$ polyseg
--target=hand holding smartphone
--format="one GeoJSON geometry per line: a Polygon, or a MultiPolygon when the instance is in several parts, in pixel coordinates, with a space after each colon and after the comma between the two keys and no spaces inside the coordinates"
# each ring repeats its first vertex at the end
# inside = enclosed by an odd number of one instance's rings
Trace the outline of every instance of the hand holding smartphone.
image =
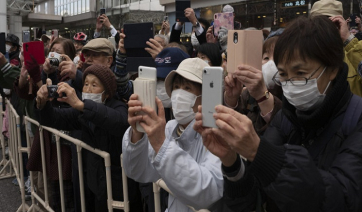
{"type": "MultiPolygon", "coordinates": [[[[106,14],[106,9],[105,8],[101,8],[100,11],[100,16],[103,16],[101,15],[106,14]]],[[[103,23],[103,19],[101,19],[100,22],[103,23]]]]}
{"type": "Polygon", "coordinates": [[[51,33],[52,33],[52,37],[54,37],[54,39],[59,37],[59,33],[58,29],[53,29],[51,33]]]}
{"type": "MultiPolygon", "coordinates": [[[[157,112],[156,99],[156,92],[157,76],[157,72],[156,68],[151,67],[139,66],[138,72],[139,76],[136,80],[133,81],[134,93],[138,95],[138,100],[142,102],[142,106],[148,106],[152,108],[157,112]]],[[[136,130],[139,132],[144,132],[145,134],[145,131],[138,121],[136,124],[136,130]]],[[[144,114],[142,111],[140,114],[144,114]]]]}
{"type": "Polygon", "coordinates": [[[213,116],[215,112],[215,107],[222,104],[223,96],[224,79],[223,78],[223,67],[205,67],[203,71],[202,84],[202,116],[203,126],[206,127],[218,128],[215,122],[216,121],[213,116]]]}

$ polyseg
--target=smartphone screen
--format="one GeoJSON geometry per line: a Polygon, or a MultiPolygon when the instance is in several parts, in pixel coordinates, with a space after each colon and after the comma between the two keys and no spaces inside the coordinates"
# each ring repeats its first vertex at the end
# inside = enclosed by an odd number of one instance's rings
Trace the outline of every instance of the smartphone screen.
{"type": "Polygon", "coordinates": [[[106,13],[106,9],[105,8],[101,8],[100,11],[100,15],[102,15],[106,13]]]}
{"type": "Polygon", "coordinates": [[[23,31],[23,43],[28,42],[30,42],[30,31],[23,31]]]}
{"type": "Polygon", "coordinates": [[[165,22],[168,21],[168,16],[164,16],[164,20],[165,22]]]}

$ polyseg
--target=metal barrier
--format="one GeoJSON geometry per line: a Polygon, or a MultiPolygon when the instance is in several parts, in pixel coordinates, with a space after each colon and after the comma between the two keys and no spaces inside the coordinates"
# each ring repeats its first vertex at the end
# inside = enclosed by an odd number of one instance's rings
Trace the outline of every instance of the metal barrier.
{"type": "MultiPolygon", "coordinates": [[[[115,209],[121,209],[127,212],[129,211],[128,193],[127,182],[127,178],[124,173],[123,168],[122,169],[123,192],[124,200],[123,202],[113,200],[112,193],[111,170],[111,166],[110,153],[96,149],[77,139],[71,137],[55,129],[41,125],[36,121],[26,116],[25,119],[25,125],[29,122],[38,126],[40,135],[41,156],[42,160],[42,170],[46,170],[46,166],[44,144],[44,140],[43,131],[45,130],[49,132],[54,134],[56,138],[56,143],[58,166],[59,180],[61,203],[61,208],[62,212],[65,212],[64,192],[63,181],[61,153],[60,138],[64,139],[76,145],[77,149],[78,169],[79,177],[79,181],[83,183],[82,149],[85,149],[97,155],[98,155],[104,159],[106,175],[107,191],[107,197],[108,211],[112,212],[114,208],[115,209]]],[[[34,176],[30,175],[31,183],[31,192],[32,204],[30,209],[37,207],[35,201],[36,200],[47,210],[53,212],[53,210],[49,205],[49,199],[47,181],[48,180],[44,180],[44,186],[45,200],[41,199],[41,198],[34,190],[34,186],[33,177],[34,176]]],[[[86,212],[85,201],[84,184],[80,182],[80,190],[81,208],[82,212],[86,212]]],[[[29,136],[27,131],[27,145],[30,146],[30,141],[29,136]]],[[[43,171],[43,179],[47,179],[47,175],[46,171],[43,171]]],[[[29,147],[28,152],[29,156],[31,153],[29,147]]],[[[122,163],[122,157],[121,159],[121,165],[122,163]]]]}
{"type": "MultiPolygon", "coordinates": [[[[160,188],[164,189],[166,191],[171,195],[173,195],[169,188],[167,186],[165,182],[161,179],[159,179],[159,180],[153,183],[154,200],[155,206],[155,212],[161,212],[160,199],[160,188]]],[[[187,206],[195,212],[210,212],[210,211],[206,209],[196,210],[192,207],[191,206],[187,206]]]]}
{"type": "MultiPolygon", "coordinates": [[[[2,158],[0,160],[0,180],[3,179],[14,177],[16,176],[14,171],[13,170],[12,164],[10,160],[6,159],[6,149],[9,147],[6,147],[4,137],[1,131],[0,136],[1,153],[2,158]]],[[[1,96],[0,97],[0,128],[2,132],[3,126],[3,115],[5,115],[4,111],[3,110],[3,100],[1,96]]]]}
{"type": "MultiPolygon", "coordinates": [[[[44,200],[34,191],[34,184],[33,173],[30,171],[31,191],[31,207],[25,201],[25,197],[23,161],[22,153],[27,153],[29,158],[31,151],[31,145],[29,132],[26,130],[27,147],[22,147],[21,143],[20,126],[20,118],[16,111],[11,104],[9,100],[6,100],[7,106],[7,111],[9,115],[9,126],[10,136],[8,144],[9,148],[9,160],[5,160],[5,149],[4,140],[1,134],[1,143],[3,158],[0,165],[4,166],[0,172],[0,179],[16,176],[20,186],[22,204],[17,211],[38,211],[39,207],[36,203],[36,201],[43,206],[46,211],[55,212],[49,205],[49,195],[46,168],[44,140],[43,130],[45,130],[55,135],[56,141],[60,193],[61,211],[65,212],[64,192],[61,153],[61,149],[60,138],[64,139],[76,145],[77,151],[78,167],[80,186],[81,211],[86,212],[85,201],[85,197],[83,179],[82,150],[84,149],[103,158],[104,160],[106,174],[107,194],[107,201],[108,211],[112,212],[115,209],[121,209],[127,212],[129,212],[129,204],[127,178],[125,174],[124,175],[122,156],[121,158],[123,190],[124,202],[113,200],[112,193],[111,170],[111,164],[110,153],[96,149],[77,139],[75,139],[55,129],[41,125],[36,121],[26,116],[24,117],[25,125],[26,127],[30,123],[36,125],[39,129],[40,137],[40,141],[43,182],[44,186],[44,200]],[[10,173],[6,173],[6,168],[10,169],[10,173]]],[[[2,115],[0,121],[0,128],[2,125],[2,115]]]]}

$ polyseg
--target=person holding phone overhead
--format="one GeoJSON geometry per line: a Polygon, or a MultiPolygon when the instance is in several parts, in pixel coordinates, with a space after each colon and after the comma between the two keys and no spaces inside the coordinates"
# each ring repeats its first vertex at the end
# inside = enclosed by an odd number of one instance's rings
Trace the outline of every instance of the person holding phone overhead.
{"type": "MultiPolygon", "coordinates": [[[[115,38],[115,42],[118,43],[120,39],[120,35],[119,34],[115,28],[111,23],[109,19],[105,13],[105,9],[103,7],[100,12],[100,14],[97,18],[96,27],[96,29],[94,33],[94,38],[100,38],[101,36],[101,30],[104,28],[108,30],[110,35],[115,38]]],[[[109,36],[105,37],[108,38],[109,36]]]]}
{"type": "Polygon", "coordinates": [[[139,182],[145,183],[154,182],[162,178],[173,194],[169,194],[168,205],[168,211],[173,212],[193,211],[188,206],[194,207],[196,210],[216,207],[222,196],[223,190],[223,177],[220,168],[220,160],[209,152],[202,143],[202,139],[200,134],[193,130],[194,118],[197,107],[201,104],[202,82],[202,73],[204,69],[208,64],[198,58],[184,60],[175,71],[170,72],[167,76],[165,82],[166,92],[171,98],[172,107],[175,120],[171,120],[166,123],[163,104],[159,98],[155,99],[158,109],[158,113],[149,107],[142,107],[142,102],[138,101],[138,96],[133,93],[128,104],[129,108],[128,113],[128,120],[131,126],[126,131],[123,138],[123,156],[124,168],[127,176],[139,182]],[[138,132],[136,128],[136,123],[138,120],[147,133],[138,132]],[[138,115],[142,110],[147,115],[138,115]]]}

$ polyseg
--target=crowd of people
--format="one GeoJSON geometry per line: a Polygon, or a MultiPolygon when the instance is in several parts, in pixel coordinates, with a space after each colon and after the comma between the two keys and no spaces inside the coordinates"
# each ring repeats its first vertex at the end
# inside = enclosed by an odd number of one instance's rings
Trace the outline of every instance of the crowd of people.
{"type": "MultiPolygon", "coordinates": [[[[137,77],[137,70],[127,71],[127,51],[125,47],[126,34],[113,26],[105,14],[96,18],[96,30],[91,40],[82,32],[76,33],[72,39],[43,35],[46,63],[40,64],[34,59],[25,62],[19,38],[9,33],[5,41],[9,58],[0,53],[0,76],[1,96],[9,98],[21,118],[28,116],[38,121],[42,125],[51,127],[110,154],[111,161],[112,194],[114,200],[123,201],[122,171],[119,157],[122,153],[128,188],[131,212],[155,211],[152,182],[163,179],[173,195],[161,190],[161,211],[177,212],[205,209],[218,212],[239,211],[362,211],[362,44],[358,30],[362,29],[360,16],[353,16],[344,20],[342,2],[335,0],[321,0],[314,3],[309,17],[299,17],[285,27],[270,32],[263,29],[262,70],[247,64],[239,64],[235,70],[227,70],[228,57],[239,57],[227,52],[228,29],[221,28],[218,36],[213,35],[213,27],[207,20],[196,16],[193,8],[187,8],[183,13],[193,26],[190,42],[179,42],[184,22],[177,22],[172,26],[165,20],[160,32],[148,41],[146,50],[154,60],[157,71],[157,110],[142,104],[134,90],[132,80],[137,77]],[[212,66],[222,67],[224,71],[223,105],[215,105],[214,119],[218,128],[204,128],[202,118],[202,75],[204,68],[212,66]],[[101,38],[101,29],[107,31],[116,40],[116,45],[106,38],[101,38]],[[56,57],[61,59],[60,65],[54,65],[51,60],[56,57]],[[136,125],[138,121],[145,132],[138,131],[136,125]],[[49,87],[57,89],[51,94],[49,87]]],[[[84,182],[79,182],[79,171],[76,146],[61,138],[62,168],[66,211],[81,211],[80,196],[80,184],[84,183],[86,211],[108,211],[106,177],[103,158],[83,150],[84,182]]],[[[40,131],[34,126],[27,126],[21,121],[21,144],[26,147],[26,130],[32,139],[31,154],[24,157],[26,195],[30,196],[30,180],[28,170],[33,172],[35,193],[44,198],[43,182],[47,180],[50,193],[50,206],[55,211],[61,211],[58,165],[55,138],[50,132],[40,131]],[[42,170],[40,146],[40,132],[44,136],[46,170],[42,170]],[[48,179],[43,179],[41,172],[46,172],[48,179]]],[[[3,134],[9,138],[7,121],[5,112],[3,134]]],[[[234,22],[235,30],[257,30],[244,28],[239,22],[234,22]]],[[[231,5],[226,5],[221,12],[235,12],[231,5]]]]}

